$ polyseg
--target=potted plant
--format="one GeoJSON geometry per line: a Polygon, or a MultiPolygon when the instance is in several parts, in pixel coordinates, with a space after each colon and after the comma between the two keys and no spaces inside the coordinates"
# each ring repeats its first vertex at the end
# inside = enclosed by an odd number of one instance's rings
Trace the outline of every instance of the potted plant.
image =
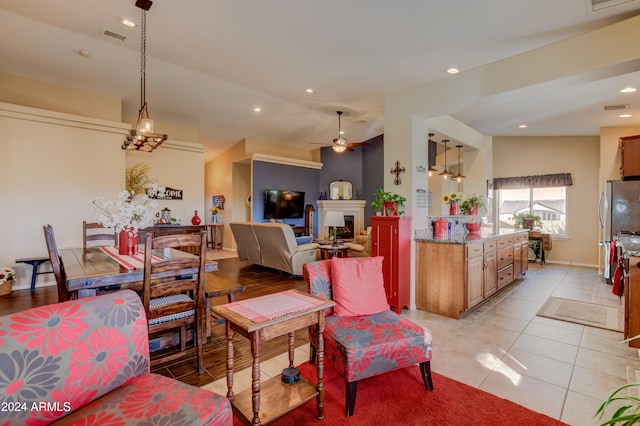
{"type": "Polygon", "coordinates": [[[522,213],[518,214],[514,214],[514,226],[517,230],[522,228],[531,230],[535,227],[542,227],[542,222],[540,216],[529,213],[522,213]]]}
{"type": "Polygon", "coordinates": [[[478,209],[485,206],[484,202],[481,196],[474,194],[473,195],[465,199],[460,206],[461,212],[464,215],[478,215],[478,209]]]}
{"type": "Polygon", "coordinates": [[[372,208],[376,211],[381,213],[386,216],[393,216],[402,215],[406,212],[404,210],[406,199],[400,195],[385,191],[381,188],[379,188],[374,193],[375,197],[371,204],[372,208]]]}

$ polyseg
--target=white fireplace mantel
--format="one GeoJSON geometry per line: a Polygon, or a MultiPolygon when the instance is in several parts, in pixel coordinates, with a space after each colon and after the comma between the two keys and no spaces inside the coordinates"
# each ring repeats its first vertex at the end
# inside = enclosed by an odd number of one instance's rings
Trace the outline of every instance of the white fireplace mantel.
{"type": "Polygon", "coordinates": [[[364,231],[364,210],[366,202],[365,200],[318,200],[316,201],[318,208],[318,239],[329,239],[328,227],[324,226],[324,219],[327,211],[342,211],[345,216],[354,216],[354,235],[358,235],[364,231]]]}

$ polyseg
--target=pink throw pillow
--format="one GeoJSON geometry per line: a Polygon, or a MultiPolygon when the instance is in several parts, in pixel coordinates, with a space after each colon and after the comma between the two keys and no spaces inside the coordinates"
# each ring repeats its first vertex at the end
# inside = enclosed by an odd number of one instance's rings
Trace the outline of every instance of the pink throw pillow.
{"type": "Polygon", "coordinates": [[[383,257],[378,256],[365,258],[344,258],[332,257],[331,269],[333,296],[336,303],[334,310],[335,316],[356,316],[373,314],[389,310],[384,285],[382,270],[383,257]]]}

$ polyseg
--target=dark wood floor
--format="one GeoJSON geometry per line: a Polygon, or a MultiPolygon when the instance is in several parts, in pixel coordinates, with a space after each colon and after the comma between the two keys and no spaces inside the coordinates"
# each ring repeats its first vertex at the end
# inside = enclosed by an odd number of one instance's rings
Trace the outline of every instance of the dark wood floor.
{"type": "MultiPolygon", "coordinates": [[[[292,277],[286,274],[251,265],[236,258],[219,260],[219,270],[214,273],[209,273],[207,279],[224,279],[245,284],[246,290],[238,294],[237,300],[241,300],[290,289],[306,290],[306,286],[301,277],[292,277]]],[[[205,363],[206,372],[200,376],[197,372],[195,358],[187,359],[155,368],[153,371],[197,386],[201,386],[226,376],[226,344],[223,324],[212,325],[212,333],[204,347],[205,363]]],[[[56,286],[37,288],[33,295],[27,290],[17,290],[6,296],[0,296],[0,316],[56,302],[57,298],[56,286]]],[[[240,370],[251,366],[252,360],[248,340],[237,334],[234,340],[236,369],[240,370]]],[[[287,347],[287,335],[263,343],[261,361],[286,352],[287,347]]],[[[308,340],[306,329],[296,332],[296,345],[306,344],[308,340]]],[[[212,300],[214,305],[227,303],[226,296],[212,300]]]]}

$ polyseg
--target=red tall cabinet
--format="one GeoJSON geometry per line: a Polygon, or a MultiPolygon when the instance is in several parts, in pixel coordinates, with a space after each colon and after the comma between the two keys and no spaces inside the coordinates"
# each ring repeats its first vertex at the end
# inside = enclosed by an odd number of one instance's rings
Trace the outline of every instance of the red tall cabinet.
{"type": "Polygon", "coordinates": [[[410,270],[411,248],[411,217],[403,216],[372,216],[371,220],[372,230],[372,256],[383,256],[383,272],[385,289],[388,304],[399,314],[403,308],[409,309],[410,301],[410,270]]]}

